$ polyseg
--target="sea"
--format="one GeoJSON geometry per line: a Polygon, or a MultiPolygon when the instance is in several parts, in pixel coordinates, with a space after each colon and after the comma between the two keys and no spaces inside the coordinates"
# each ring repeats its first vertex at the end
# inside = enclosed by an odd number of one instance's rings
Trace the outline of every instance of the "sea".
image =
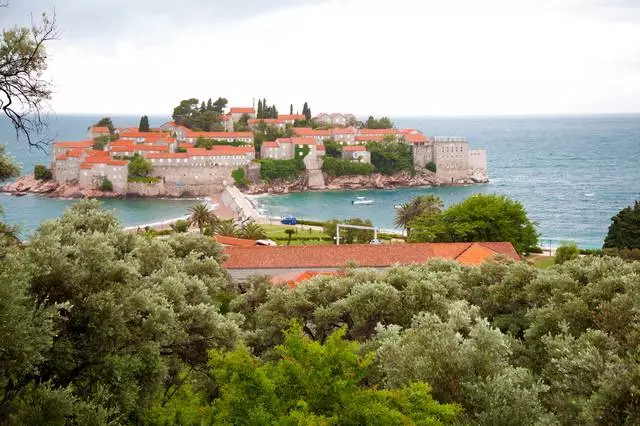
{"type": "MultiPolygon", "coordinates": [[[[640,115],[595,115],[591,116],[477,117],[392,117],[396,126],[418,129],[431,136],[463,136],[469,140],[471,147],[487,149],[490,184],[450,187],[355,191],[311,192],[253,198],[265,214],[276,216],[291,215],[301,218],[318,220],[355,217],[368,218],[380,228],[393,228],[394,205],[402,203],[417,195],[432,193],[442,198],[446,205],[459,202],[476,193],[491,193],[504,194],[523,203],[531,219],[537,223],[541,247],[555,246],[571,241],[584,248],[601,247],[612,217],[621,209],[640,198],[640,115]],[[373,205],[354,205],[350,202],[357,196],[374,199],[373,205]]],[[[28,237],[42,221],[58,217],[74,200],[58,200],[36,195],[20,197],[0,193],[0,205],[4,209],[4,222],[19,225],[23,236],[28,237]]],[[[124,226],[134,226],[184,215],[194,200],[105,200],[106,207],[115,211],[124,226]]],[[[84,138],[88,126],[99,120],[99,116],[79,115],[56,115],[49,119],[48,137],[58,140],[79,140],[84,138]]],[[[8,145],[8,152],[23,166],[23,173],[31,173],[36,163],[48,164],[49,153],[28,148],[24,142],[16,141],[14,132],[6,122],[0,120],[0,143],[8,145]]],[[[113,121],[119,126],[136,126],[140,117],[114,116],[113,121]]],[[[158,126],[168,117],[150,117],[151,125],[158,126]]]]}

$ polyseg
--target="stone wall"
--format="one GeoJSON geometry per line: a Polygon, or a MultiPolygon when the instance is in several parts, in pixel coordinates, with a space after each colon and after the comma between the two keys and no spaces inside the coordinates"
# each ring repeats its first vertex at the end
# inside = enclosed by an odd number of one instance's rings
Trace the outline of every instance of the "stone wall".
{"type": "Polygon", "coordinates": [[[127,195],[131,196],[148,197],[170,197],[193,196],[209,196],[213,194],[221,192],[224,188],[223,186],[216,184],[178,185],[172,182],[140,183],[129,182],[128,186],[127,195]]]}
{"type": "Polygon", "coordinates": [[[427,164],[433,161],[433,144],[420,145],[414,144],[413,149],[413,161],[415,169],[425,169],[427,164]]]}
{"type": "Polygon", "coordinates": [[[231,172],[238,166],[193,167],[195,166],[165,166],[153,165],[152,175],[161,179],[166,183],[173,183],[179,185],[187,185],[194,186],[211,185],[218,186],[222,188],[227,185],[233,182],[231,172]]]}

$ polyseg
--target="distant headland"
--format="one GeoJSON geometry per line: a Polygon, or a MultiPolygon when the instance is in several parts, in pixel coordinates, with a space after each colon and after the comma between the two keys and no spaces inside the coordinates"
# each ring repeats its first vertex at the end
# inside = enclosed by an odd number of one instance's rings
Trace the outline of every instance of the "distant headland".
{"type": "Polygon", "coordinates": [[[299,191],[454,185],[488,182],[486,150],[471,149],[466,138],[428,136],[418,130],[396,128],[390,119],[369,117],[367,121],[358,121],[354,115],[337,113],[312,116],[309,106],[305,102],[301,113],[294,113],[292,104],[288,114],[281,114],[263,98],[256,107],[228,107],[225,97],[205,102],[194,98],[181,101],[174,110],[173,119],[157,128],[150,128],[148,117],[142,116],[138,127],[116,127],[108,116],[88,127],[86,139],[81,141],[57,141],[52,145],[50,166],[40,165],[32,173],[4,186],[0,190],[18,195],[30,192],[56,197],[164,197],[205,196],[222,192],[226,186],[234,185],[247,193],[285,193],[299,191]]]}

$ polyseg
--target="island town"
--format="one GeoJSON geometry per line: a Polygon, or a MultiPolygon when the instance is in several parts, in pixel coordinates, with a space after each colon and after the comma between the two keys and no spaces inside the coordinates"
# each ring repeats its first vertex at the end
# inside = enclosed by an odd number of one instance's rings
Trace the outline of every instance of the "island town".
{"type": "Polygon", "coordinates": [[[193,99],[186,112],[200,114],[213,109],[215,131],[200,130],[203,126],[193,125],[185,116],[174,113],[174,120],[152,129],[143,116],[139,127],[114,127],[109,118],[88,128],[85,141],[55,141],[51,148],[50,181],[44,189],[32,188],[20,180],[3,189],[16,193],[32,190],[54,196],[155,197],[205,196],[222,192],[226,187],[234,185],[249,193],[301,190],[320,190],[365,187],[436,185],[452,185],[484,182],[488,181],[486,150],[471,149],[466,138],[430,136],[416,129],[395,128],[387,118],[378,121],[370,117],[368,122],[359,122],[353,114],[323,113],[311,118],[306,103],[301,114],[281,114],[261,100],[258,106],[222,108],[198,103],[193,99]],[[393,161],[384,157],[390,149],[406,155],[405,168],[382,170],[375,162],[388,163],[393,161]]]}

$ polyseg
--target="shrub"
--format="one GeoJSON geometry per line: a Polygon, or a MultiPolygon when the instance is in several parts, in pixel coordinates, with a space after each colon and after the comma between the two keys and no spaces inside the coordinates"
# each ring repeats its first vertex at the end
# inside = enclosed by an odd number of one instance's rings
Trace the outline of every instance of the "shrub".
{"type": "Polygon", "coordinates": [[[100,190],[105,191],[113,191],[113,185],[111,181],[109,179],[105,178],[104,178],[101,183],[99,187],[100,190]]]}
{"type": "Polygon", "coordinates": [[[189,222],[185,220],[179,220],[174,223],[170,225],[171,228],[174,232],[179,233],[184,233],[188,231],[189,227],[189,222]]]}
{"type": "Polygon", "coordinates": [[[95,150],[104,150],[104,148],[111,140],[110,136],[99,136],[94,139],[93,148],[95,150]]]}
{"type": "Polygon", "coordinates": [[[45,181],[50,180],[54,177],[52,175],[52,171],[45,166],[43,165],[39,164],[35,166],[34,171],[34,175],[35,179],[39,180],[43,180],[45,181]]]}
{"type": "Polygon", "coordinates": [[[328,175],[332,177],[356,175],[370,175],[374,170],[372,165],[370,164],[354,162],[347,160],[342,160],[330,157],[326,157],[324,160],[322,170],[328,175]]]}
{"type": "Polygon", "coordinates": [[[247,187],[250,182],[246,177],[244,168],[240,167],[232,171],[232,176],[234,180],[236,186],[241,187],[247,187]]]}
{"type": "Polygon", "coordinates": [[[134,178],[147,177],[152,169],[152,165],[149,161],[142,157],[136,154],[129,162],[129,177],[134,178]]]}
{"type": "Polygon", "coordinates": [[[146,176],[142,177],[131,177],[131,175],[128,179],[128,182],[137,183],[141,183],[152,184],[157,183],[161,180],[157,177],[146,176]]]}
{"type": "Polygon", "coordinates": [[[578,249],[575,243],[564,243],[559,247],[557,248],[556,253],[554,259],[555,264],[562,264],[566,262],[577,258],[579,254],[578,249]]]}
{"type": "Polygon", "coordinates": [[[406,172],[413,173],[413,154],[412,147],[406,144],[400,143],[386,143],[372,142],[367,145],[367,150],[371,152],[371,162],[377,171],[386,175],[391,175],[402,171],[406,172]]]}
{"type": "Polygon", "coordinates": [[[435,173],[437,172],[437,168],[435,163],[432,161],[428,163],[427,164],[425,167],[427,170],[432,172],[435,173]]]}
{"type": "Polygon", "coordinates": [[[267,182],[269,182],[280,179],[284,180],[297,178],[301,172],[306,169],[302,160],[297,158],[289,160],[279,160],[263,159],[259,160],[261,167],[261,179],[267,182]]]}

